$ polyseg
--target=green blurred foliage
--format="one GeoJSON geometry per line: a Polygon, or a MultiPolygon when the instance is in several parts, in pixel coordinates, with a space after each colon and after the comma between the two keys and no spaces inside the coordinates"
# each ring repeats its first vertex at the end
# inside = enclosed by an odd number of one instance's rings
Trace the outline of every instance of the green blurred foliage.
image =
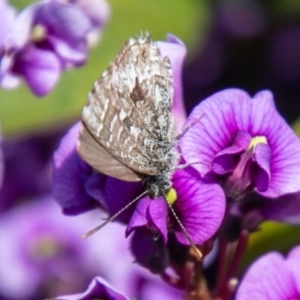
{"type": "MultiPolygon", "coordinates": [[[[97,47],[91,51],[86,65],[78,69],[74,69],[64,72],[56,88],[46,97],[39,99],[32,94],[25,84],[13,91],[0,90],[0,121],[5,136],[17,135],[46,130],[53,130],[60,126],[74,122],[79,118],[88,93],[95,81],[114,58],[126,40],[130,37],[138,35],[142,31],[149,31],[154,40],[164,40],[167,33],[173,33],[185,42],[191,52],[201,38],[209,20],[209,11],[205,1],[186,0],[111,0],[111,18],[104,31],[100,42],[97,47]]],[[[24,0],[12,2],[12,5],[22,8],[30,2],[24,0]]]]}
{"type": "Polygon", "coordinates": [[[286,253],[295,245],[300,244],[300,226],[295,226],[289,225],[282,223],[268,222],[264,222],[260,227],[258,231],[250,235],[248,246],[242,262],[239,268],[241,272],[245,270],[255,259],[268,252],[274,251],[278,251],[282,253],[286,253]]]}

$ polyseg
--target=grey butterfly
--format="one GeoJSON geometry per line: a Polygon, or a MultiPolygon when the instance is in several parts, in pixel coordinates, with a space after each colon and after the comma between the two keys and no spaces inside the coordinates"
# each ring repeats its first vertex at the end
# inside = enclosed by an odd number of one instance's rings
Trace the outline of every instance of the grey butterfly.
{"type": "Polygon", "coordinates": [[[147,33],[145,37],[132,38],[128,40],[123,48],[109,67],[95,83],[83,110],[82,117],[83,129],[80,136],[78,147],[78,151],[81,157],[94,168],[104,174],[126,181],[139,181],[144,180],[151,196],[156,197],[162,195],[164,190],[171,186],[170,181],[170,175],[175,166],[176,160],[176,154],[172,151],[173,125],[173,119],[171,114],[173,94],[173,82],[171,66],[168,57],[161,57],[160,52],[156,44],[151,41],[150,37],[147,33]]]}
{"type": "Polygon", "coordinates": [[[145,185],[145,191],[116,214],[94,229],[87,233],[84,237],[91,235],[112,220],[130,205],[146,194],[153,198],[164,196],[173,214],[193,248],[199,253],[190,238],[167,199],[167,195],[171,188],[171,176],[176,166],[178,155],[174,150],[173,123],[172,109],[173,91],[173,81],[171,65],[168,57],[162,57],[158,46],[151,41],[150,34],[129,39],[109,67],[95,83],[82,113],[82,127],[77,148],[80,156],[95,169],[104,174],[126,181],[143,181],[145,185]]]}

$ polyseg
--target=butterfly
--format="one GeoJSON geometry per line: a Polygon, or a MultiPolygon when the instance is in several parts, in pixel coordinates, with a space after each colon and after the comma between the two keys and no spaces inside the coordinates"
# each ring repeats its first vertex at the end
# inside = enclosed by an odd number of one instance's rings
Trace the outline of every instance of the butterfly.
{"type": "Polygon", "coordinates": [[[176,167],[178,160],[178,154],[175,150],[176,141],[174,137],[173,128],[172,102],[173,98],[173,81],[171,65],[169,58],[161,56],[160,51],[156,43],[152,42],[149,33],[145,35],[129,39],[109,67],[94,84],[82,113],[82,126],[77,147],[79,155],[90,165],[99,172],[118,179],[133,182],[142,181],[145,187],[145,191],[116,214],[94,229],[87,233],[84,237],[88,236],[101,228],[112,220],[129,206],[143,196],[148,195],[152,198],[163,196],[166,200],[172,212],[191,245],[196,249],[184,227],[178,218],[170,203],[170,199],[174,197],[174,190],[172,189],[171,176],[176,167]]]}

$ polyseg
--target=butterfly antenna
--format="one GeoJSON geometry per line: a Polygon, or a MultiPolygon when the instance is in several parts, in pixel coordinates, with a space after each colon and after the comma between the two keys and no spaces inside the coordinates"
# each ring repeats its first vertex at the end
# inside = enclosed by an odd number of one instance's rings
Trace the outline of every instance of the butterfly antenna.
{"type": "Polygon", "coordinates": [[[82,236],[82,239],[84,239],[95,233],[101,229],[109,223],[115,219],[123,212],[138,200],[145,195],[149,193],[149,190],[146,190],[137,197],[134,199],[120,210],[117,213],[110,217],[101,224],[93,229],[89,231],[82,236]]]}
{"type": "Polygon", "coordinates": [[[188,241],[193,249],[196,253],[198,256],[200,260],[202,257],[203,256],[201,252],[196,246],[193,242],[190,236],[187,232],[185,228],[180,220],[177,215],[171,204],[167,199],[165,195],[164,194],[164,198],[168,205],[170,210],[172,213],[177,222],[185,236],[188,241]]]}

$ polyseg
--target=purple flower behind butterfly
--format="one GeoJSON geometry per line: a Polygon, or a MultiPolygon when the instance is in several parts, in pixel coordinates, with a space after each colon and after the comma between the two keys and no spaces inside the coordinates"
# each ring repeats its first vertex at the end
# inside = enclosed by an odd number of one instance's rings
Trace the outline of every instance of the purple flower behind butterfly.
{"type": "MultiPolygon", "coordinates": [[[[62,208],[64,213],[69,214],[79,214],[100,204],[103,208],[103,199],[104,183],[107,178],[99,173],[94,173],[92,167],[90,166],[80,158],[76,150],[76,147],[80,125],[76,124],[66,135],[62,140],[60,145],[54,156],[53,189],[54,197],[62,208]]],[[[181,70],[183,61],[186,53],[186,49],[182,42],[169,34],[167,38],[169,42],[158,42],[159,48],[164,55],[170,55],[171,61],[171,65],[174,76],[173,86],[175,91],[173,102],[173,112],[174,118],[182,124],[185,117],[181,88],[181,70]]]]}
{"type": "MultiPolygon", "coordinates": [[[[131,183],[104,176],[99,173],[94,173],[91,167],[81,160],[75,150],[75,142],[79,128],[77,124],[63,140],[54,157],[54,196],[62,207],[64,212],[70,214],[75,214],[96,206],[104,207],[112,215],[120,210],[143,191],[143,186],[141,182],[131,183]]],[[[217,184],[202,180],[192,167],[182,170],[178,170],[173,174],[172,183],[178,197],[173,205],[174,209],[194,243],[201,243],[207,240],[216,232],[223,218],[225,206],[225,199],[223,191],[217,184]]],[[[174,232],[178,241],[184,244],[189,244],[178,225],[169,214],[169,210],[165,200],[161,197],[153,199],[145,197],[138,201],[137,206],[133,205],[124,211],[117,219],[129,225],[126,231],[127,235],[140,228],[146,228],[154,234],[162,236],[164,245],[168,239],[168,232],[174,232]]],[[[167,38],[172,42],[167,43],[157,42],[162,54],[168,56],[171,60],[171,65],[173,73],[173,84],[174,90],[173,113],[174,119],[182,124],[185,117],[182,101],[181,88],[181,69],[186,50],[182,43],[171,36],[167,38]]]]}
{"type": "Polygon", "coordinates": [[[54,165],[53,180],[53,188],[52,190],[54,198],[62,208],[63,213],[67,215],[74,215],[79,214],[96,207],[99,202],[103,198],[102,191],[107,177],[99,173],[94,173],[92,168],[79,157],[76,148],[76,144],[81,124],[77,123],[69,130],[62,140],[58,148],[54,154],[53,161],[54,165]],[[90,187],[94,185],[93,191],[91,194],[90,187]]]}
{"type": "Polygon", "coordinates": [[[44,96],[54,87],[58,80],[62,71],[67,68],[80,66],[85,62],[88,52],[88,40],[90,32],[94,32],[96,27],[102,26],[106,23],[109,12],[106,2],[102,0],[98,3],[86,2],[86,5],[79,5],[54,0],[50,1],[42,1],[31,5],[26,8],[16,16],[14,10],[10,7],[6,5],[6,16],[3,20],[1,26],[6,29],[0,31],[0,85],[5,88],[14,88],[18,83],[22,76],[33,92],[38,96],[44,96]],[[102,8],[104,13],[100,13],[101,22],[96,16],[102,8]],[[94,14],[90,14],[94,7],[94,14]]]}

